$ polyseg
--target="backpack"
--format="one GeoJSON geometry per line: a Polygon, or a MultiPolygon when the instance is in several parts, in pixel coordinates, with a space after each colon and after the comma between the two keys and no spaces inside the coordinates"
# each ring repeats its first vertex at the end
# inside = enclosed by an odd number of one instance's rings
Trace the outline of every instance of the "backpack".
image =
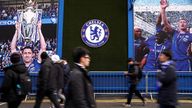
{"type": "Polygon", "coordinates": [[[15,88],[16,88],[15,92],[16,90],[16,95],[21,96],[26,96],[30,91],[31,93],[32,87],[32,83],[30,78],[26,73],[22,73],[21,75],[21,73],[17,73],[17,77],[15,83],[16,81],[15,85],[16,83],[15,88]]]}
{"type": "MultiPolygon", "coordinates": [[[[27,94],[31,91],[32,87],[31,79],[30,78],[28,74],[27,75],[27,71],[26,73],[18,73],[14,72],[11,68],[10,71],[12,71],[14,73],[14,77],[12,78],[11,91],[12,89],[14,90],[14,94],[19,97],[19,98],[24,99],[27,94]]],[[[3,102],[7,102],[13,100],[8,96],[11,94],[6,94],[10,92],[9,91],[5,92],[5,89],[0,95],[0,101],[3,102]]]]}

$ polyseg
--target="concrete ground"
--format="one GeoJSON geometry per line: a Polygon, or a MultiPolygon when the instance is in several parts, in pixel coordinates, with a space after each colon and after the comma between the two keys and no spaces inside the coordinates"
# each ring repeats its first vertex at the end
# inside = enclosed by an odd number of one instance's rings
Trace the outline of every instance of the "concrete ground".
{"type": "MultiPolygon", "coordinates": [[[[97,108],[126,108],[122,105],[126,100],[124,99],[113,99],[107,100],[101,99],[97,99],[97,108]]],[[[141,101],[137,99],[133,99],[132,104],[132,108],[158,108],[158,104],[157,103],[153,101],[153,103],[151,100],[147,100],[147,103],[144,107],[141,102],[141,101]]],[[[177,108],[191,108],[192,104],[192,100],[180,100],[178,105],[177,108]]],[[[29,101],[23,102],[22,103],[19,108],[33,108],[34,102],[34,100],[27,100],[29,101]]],[[[48,99],[47,101],[46,98],[42,104],[41,108],[50,108],[51,104],[48,99]]],[[[0,108],[7,108],[7,104],[5,103],[0,103],[0,108]]]]}

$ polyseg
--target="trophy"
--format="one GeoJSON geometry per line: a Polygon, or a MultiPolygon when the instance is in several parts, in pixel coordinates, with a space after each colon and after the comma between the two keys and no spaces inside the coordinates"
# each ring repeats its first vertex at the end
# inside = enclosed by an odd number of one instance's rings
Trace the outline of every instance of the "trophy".
{"type": "Polygon", "coordinates": [[[21,44],[25,46],[32,43],[33,44],[34,44],[39,41],[38,25],[37,27],[37,25],[40,20],[41,22],[42,13],[42,9],[37,9],[36,6],[36,1],[34,0],[26,0],[25,3],[25,9],[19,10],[17,10],[17,21],[20,23],[17,23],[21,26],[19,26],[18,39],[18,43],[23,43],[21,44]]]}

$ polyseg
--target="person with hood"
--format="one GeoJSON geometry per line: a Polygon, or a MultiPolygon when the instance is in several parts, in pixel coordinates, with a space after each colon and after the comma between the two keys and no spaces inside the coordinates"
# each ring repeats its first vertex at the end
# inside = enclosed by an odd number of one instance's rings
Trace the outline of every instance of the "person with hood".
{"type": "Polygon", "coordinates": [[[41,66],[38,77],[37,86],[37,90],[36,101],[34,107],[35,108],[40,108],[41,103],[44,97],[47,96],[54,105],[57,108],[61,108],[61,107],[58,101],[57,94],[57,83],[56,74],[54,69],[52,60],[50,58],[46,52],[42,52],[41,57],[42,61],[41,66]]]}
{"type": "Polygon", "coordinates": [[[20,53],[15,52],[11,54],[10,58],[12,65],[5,68],[4,69],[5,73],[4,74],[4,78],[1,88],[0,87],[0,92],[3,93],[3,96],[2,96],[5,102],[6,101],[8,104],[8,108],[17,108],[25,97],[26,96],[21,96],[16,93],[16,83],[18,78],[18,74],[24,74],[28,75],[27,69],[23,63],[21,63],[21,57],[20,53]]]}
{"type": "Polygon", "coordinates": [[[158,102],[160,106],[160,108],[176,108],[177,102],[177,88],[176,79],[177,79],[175,70],[175,65],[173,61],[172,60],[172,56],[170,52],[168,51],[164,51],[160,54],[159,59],[159,60],[161,63],[157,74],[158,78],[158,88],[159,86],[158,95],[158,102]]]}
{"type": "Polygon", "coordinates": [[[64,89],[65,83],[64,76],[65,78],[64,74],[65,76],[65,70],[64,69],[67,64],[67,61],[65,60],[61,60],[59,56],[55,54],[56,55],[52,55],[51,58],[52,62],[53,60],[54,65],[54,69],[57,74],[56,79],[57,77],[57,86],[58,96],[61,100],[60,103],[61,103],[65,100],[65,96],[62,94],[64,89]]]}
{"type": "Polygon", "coordinates": [[[88,77],[88,72],[86,68],[89,67],[90,63],[90,54],[88,50],[82,47],[78,47],[74,49],[73,54],[73,58],[74,66],[70,74],[70,80],[68,84],[68,94],[66,97],[65,108],[96,108],[96,103],[94,98],[94,94],[92,82],[89,76],[88,77]]]}

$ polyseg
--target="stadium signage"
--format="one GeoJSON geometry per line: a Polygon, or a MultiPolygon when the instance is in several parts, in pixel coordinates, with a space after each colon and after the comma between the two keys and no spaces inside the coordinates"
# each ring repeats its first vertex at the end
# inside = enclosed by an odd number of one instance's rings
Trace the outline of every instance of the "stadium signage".
{"type": "Polygon", "coordinates": [[[108,41],[109,35],[109,31],[108,26],[102,21],[97,19],[93,19],[88,21],[82,26],[81,31],[81,36],[82,40],[86,45],[90,47],[97,48],[103,46],[108,41]]]}
{"type": "MultiPolygon", "coordinates": [[[[44,18],[46,19],[42,19],[42,24],[57,24],[57,18],[44,18]]],[[[14,20],[0,20],[0,26],[4,26],[15,25],[16,21],[14,20]]]]}
{"type": "Polygon", "coordinates": [[[15,21],[13,20],[0,20],[0,25],[15,25],[15,21]]]}

